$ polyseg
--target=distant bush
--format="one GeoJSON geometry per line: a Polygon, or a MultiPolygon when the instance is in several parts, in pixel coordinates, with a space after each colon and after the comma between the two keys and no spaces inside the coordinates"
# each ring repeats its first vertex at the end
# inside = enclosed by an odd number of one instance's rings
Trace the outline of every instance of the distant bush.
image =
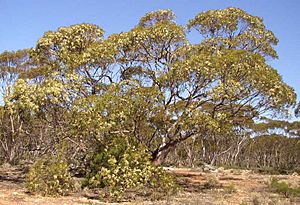
{"type": "Polygon", "coordinates": [[[29,192],[42,194],[43,195],[49,195],[53,196],[60,195],[65,195],[69,193],[74,187],[74,182],[68,170],[68,164],[61,159],[61,157],[55,156],[45,157],[37,161],[30,169],[26,177],[26,186],[29,192]]]}
{"type": "Polygon", "coordinates": [[[221,186],[218,180],[214,177],[209,177],[206,181],[203,186],[204,186],[204,189],[210,189],[219,188],[221,186]]]}
{"type": "Polygon", "coordinates": [[[300,195],[300,188],[291,188],[289,184],[285,182],[280,182],[276,177],[272,177],[274,178],[271,178],[270,183],[269,185],[272,190],[280,194],[282,194],[286,197],[296,197],[300,195]]]}
{"type": "Polygon", "coordinates": [[[261,167],[259,168],[253,168],[253,171],[260,174],[265,174],[276,175],[281,174],[279,171],[272,167],[261,167]]]}
{"type": "Polygon", "coordinates": [[[151,156],[147,153],[145,148],[140,144],[133,145],[133,143],[129,143],[125,138],[117,138],[112,140],[110,144],[106,146],[101,146],[95,155],[88,174],[84,183],[84,186],[88,186],[94,188],[105,188],[109,191],[99,197],[105,197],[114,200],[120,199],[125,191],[129,189],[149,187],[154,187],[157,189],[161,190],[162,193],[166,194],[175,188],[175,180],[166,173],[160,168],[154,166],[150,160],[151,156]]]}
{"type": "Polygon", "coordinates": [[[224,188],[224,192],[227,194],[231,194],[237,192],[237,190],[234,185],[235,184],[231,184],[225,187],[224,188]]]}

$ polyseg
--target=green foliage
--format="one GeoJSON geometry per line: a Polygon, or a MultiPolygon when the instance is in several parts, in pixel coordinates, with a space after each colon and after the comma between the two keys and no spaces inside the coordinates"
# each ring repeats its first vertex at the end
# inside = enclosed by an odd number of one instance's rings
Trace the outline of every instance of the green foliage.
{"type": "Polygon", "coordinates": [[[290,185],[288,183],[284,182],[280,182],[277,177],[272,177],[270,181],[269,187],[275,192],[281,194],[282,194],[286,197],[295,197],[300,196],[300,187],[294,188],[290,187],[290,185]]]}
{"type": "Polygon", "coordinates": [[[279,42],[278,41],[274,34],[270,31],[266,29],[262,19],[256,16],[251,15],[244,11],[240,9],[232,7],[218,10],[210,10],[206,12],[199,13],[195,18],[189,21],[188,27],[189,29],[194,28],[202,35],[208,37],[207,43],[212,43],[215,47],[217,41],[221,46],[228,47],[232,47],[236,49],[252,50],[252,51],[275,58],[277,57],[276,51],[271,47],[279,42]]]}
{"type": "MultiPolygon", "coordinates": [[[[58,107],[63,114],[72,112],[65,125],[69,124],[72,131],[67,133],[70,138],[78,137],[102,138],[108,132],[114,132],[118,119],[112,117],[111,112],[124,113],[124,117],[118,129],[130,130],[131,134],[145,144],[155,159],[162,158],[169,152],[170,148],[192,136],[221,135],[219,134],[234,132],[236,127],[243,126],[264,111],[282,111],[294,103],[296,98],[294,90],[282,81],[281,77],[276,70],[267,64],[266,57],[277,57],[276,51],[272,47],[278,43],[273,33],[265,28],[262,19],[251,15],[240,9],[230,8],[221,10],[213,10],[201,13],[189,22],[188,28],[197,30],[205,37],[204,41],[194,45],[188,42],[186,28],[176,23],[174,13],[168,9],[147,13],[134,28],[127,32],[112,35],[105,39],[103,29],[96,25],[86,23],[59,28],[55,31],[48,31],[39,39],[34,49],[26,50],[17,55],[15,60],[21,59],[23,63],[14,63],[9,67],[23,67],[22,79],[17,80],[11,92],[5,98],[6,108],[13,112],[28,112],[31,118],[48,118],[54,113],[58,115],[58,107]],[[120,102],[127,106],[120,109],[120,102]],[[96,104],[99,97],[102,104],[96,104]],[[111,102],[111,109],[105,110],[111,102]],[[104,99],[110,96],[111,100],[104,99]]],[[[51,119],[54,128],[55,120],[51,119]]]]}
{"type": "MultiPolygon", "coordinates": [[[[136,143],[129,142],[127,137],[117,137],[112,139],[110,143],[105,146],[100,146],[97,153],[94,157],[94,159],[91,165],[90,171],[87,175],[87,179],[84,185],[89,187],[104,188],[108,189],[108,197],[114,200],[121,198],[123,193],[129,189],[136,188],[141,188],[148,185],[151,187],[156,187],[162,190],[166,193],[174,188],[174,181],[161,169],[154,166],[150,160],[150,156],[143,145],[136,143]]],[[[105,195],[101,197],[106,197],[105,195]]]]}
{"type": "Polygon", "coordinates": [[[61,159],[61,157],[55,156],[45,157],[37,161],[31,168],[29,172],[26,177],[26,186],[29,192],[42,194],[43,195],[50,195],[54,196],[61,195],[67,195],[74,187],[74,182],[68,170],[68,164],[61,159]]]}
{"type": "Polygon", "coordinates": [[[177,186],[175,177],[170,174],[169,174],[161,168],[160,167],[156,167],[155,173],[154,171],[151,181],[150,179],[150,187],[151,187],[157,191],[158,191],[164,194],[165,195],[169,195],[173,194],[178,191],[180,187],[177,186]]]}
{"type": "Polygon", "coordinates": [[[13,85],[13,84],[18,77],[18,74],[25,71],[25,68],[24,63],[28,60],[29,56],[28,53],[29,49],[25,49],[23,50],[19,50],[15,52],[10,52],[6,51],[2,53],[0,53],[0,81],[2,85],[1,86],[0,90],[2,93],[6,93],[9,86],[13,85]]]}

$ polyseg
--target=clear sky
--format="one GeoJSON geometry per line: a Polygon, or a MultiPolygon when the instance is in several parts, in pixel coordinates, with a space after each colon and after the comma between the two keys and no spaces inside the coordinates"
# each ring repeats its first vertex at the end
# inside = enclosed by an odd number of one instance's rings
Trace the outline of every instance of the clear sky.
{"type": "MultiPolygon", "coordinates": [[[[61,26],[66,26],[79,23],[91,23],[99,25],[106,31],[106,35],[123,31],[127,31],[137,24],[139,18],[147,12],[162,9],[171,9],[176,13],[178,23],[184,25],[190,19],[200,12],[212,9],[220,9],[232,6],[240,8],[245,10],[251,14],[262,17],[267,28],[273,31],[279,40],[279,44],[276,48],[279,55],[279,60],[270,62],[274,67],[278,69],[285,82],[294,87],[300,100],[300,0],[159,0],[111,0],[107,1],[103,0],[0,0],[0,52],[7,50],[12,50],[33,47],[38,39],[42,36],[45,31],[54,30],[61,26]]],[[[194,34],[191,40],[196,41],[194,34]]]]}

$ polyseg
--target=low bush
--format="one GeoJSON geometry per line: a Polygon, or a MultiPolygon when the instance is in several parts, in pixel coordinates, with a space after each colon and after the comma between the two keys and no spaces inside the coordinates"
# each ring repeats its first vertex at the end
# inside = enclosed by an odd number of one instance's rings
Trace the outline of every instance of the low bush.
{"type": "Polygon", "coordinates": [[[269,185],[272,191],[276,192],[277,193],[282,194],[286,197],[296,197],[300,195],[300,188],[292,188],[288,183],[284,182],[280,182],[276,177],[272,177],[270,181],[269,185]]]}
{"type": "Polygon", "coordinates": [[[26,186],[29,192],[34,193],[38,193],[42,195],[49,195],[53,196],[62,195],[67,195],[74,187],[74,182],[68,169],[68,164],[62,160],[60,156],[47,156],[35,162],[35,163],[30,169],[26,177],[26,186]]]}
{"type": "Polygon", "coordinates": [[[229,185],[224,187],[224,191],[226,194],[230,194],[238,192],[237,191],[237,190],[234,185],[235,184],[231,184],[229,185]]]}
{"type": "Polygon", "coordinates": [[[218,178],[213,177],[209,177],[206,181],[203,186],[204,186],[204,189],[210,189],[219,188],[221,185],[217,179],[218,178]]]}
{"type": "Polygon", "coordinates": [[[107,146],[100,146],[98,151],[95,155],[85,182],[84,186],[95,188],[101,188],[108,191],[99,197],[105,197],[111,200],[119,200],[125,191],[132,189],[148,187],[154,187],[161,190],[162,193],[169,193],[175,189],[175,180],[166,173],[160,168],[154,166],[150,159],[150,156],[143,145],[136,143],[134,144],[129,142],[127,138],[114,138],[107,146]]]}

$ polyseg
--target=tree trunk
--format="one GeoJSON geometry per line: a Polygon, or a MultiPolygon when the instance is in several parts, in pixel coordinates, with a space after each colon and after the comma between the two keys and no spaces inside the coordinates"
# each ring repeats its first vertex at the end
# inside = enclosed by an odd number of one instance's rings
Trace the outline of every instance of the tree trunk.
{"type": "Polygon", "coordinates": [[[154,152],[152,155],[152,159],[153,163],[157,166],[160,166],[165,160],[167,156],[171,150],[170,148],[168,149],[167,149],[160,151],[154,152]]]}
{"type": "MultiPolygon", "coordinates": [[[[176,140],[168,142],[163,144],[153,152],[152,153],[152,160],[154,163],[154,164],[158,166],[162,164],[165,160],[167,156],[170,152],[173,149],[181,142],[182,142],[190,137],[194,135],[194,133],[193,132],[186,134],[186,135],[176,139],[176,140]]],[[[171,137],[174,138],[175,138],[175,136],[171,137]]]]}

